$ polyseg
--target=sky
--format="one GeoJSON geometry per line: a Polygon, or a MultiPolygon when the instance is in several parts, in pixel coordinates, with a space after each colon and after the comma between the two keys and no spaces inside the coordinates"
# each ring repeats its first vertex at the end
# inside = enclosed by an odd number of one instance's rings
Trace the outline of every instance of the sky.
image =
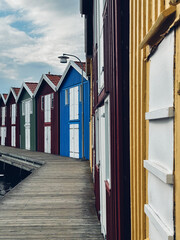
{"type": "Polygon", "coordinates": [[[43,74],[49,72],[53,74],[62,74],[67,64],[60,64],[58,56],[67,53],[76,55],[83,61],[85,60],[84,47],[84,22],[79,10],[79,0],[0,0],[0,93],[8,93],[11,87],[20,87],[24,81],[34,82],[38,82],[43,74]]]}

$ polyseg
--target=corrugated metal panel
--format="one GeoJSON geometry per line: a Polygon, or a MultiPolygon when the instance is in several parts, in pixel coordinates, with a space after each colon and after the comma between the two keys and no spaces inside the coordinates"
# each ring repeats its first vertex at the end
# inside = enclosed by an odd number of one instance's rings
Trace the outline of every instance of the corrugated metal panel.
{"type": "Polygon", "coordinates": [[[148,48],[140,51],[139,45],[159,15],[165,8],[169,7],[169,1],[165,0],[154,0],[150,1],[142,0],[131,0],[130,3],[130,147],[131,179],[131,238],[133,240],[144,240],[147,235],[148,238],[148,224],[146,224],[146,218],[144,212],[144,205],[147,201],[146,188],[146,174],[143,165],[143,161],[148,155],[147,141],[148,137],[148,123],[145,122],[145,112],[148,111],[148,92],[149,64],[144,61],[144,60],[148,54],[148,48]]]}

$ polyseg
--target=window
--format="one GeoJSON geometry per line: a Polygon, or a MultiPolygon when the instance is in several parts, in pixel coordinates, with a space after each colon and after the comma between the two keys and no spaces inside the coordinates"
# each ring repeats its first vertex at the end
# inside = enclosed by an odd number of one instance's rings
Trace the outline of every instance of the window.
{"type": "Polygon", "coordinates": [[[109,95],[105,100],[105,127],[106,131],[105,132],[105,154],[106,170],[106,180],[108,181],[109,185],[110,189],[111,187],[111,180],[110,182],[111,176],[111,172],[110,174],[111,170],[110,157],[110,100],[109,95]]]}
{"type": "Polygon", "coordinates": [[[51,96],[51,108],[54,108],[54,93],[52,93],[51,96]]]}
{"type": "Polygon", "coordinates": [[[74,120],[79,119],[79,88],[77,85],[76,87],[70,88],[70,104],[69,109],[70,113],[69,118],[70,116],[70,120],[74,120]]]}
{"type": "Polygon", "coordinates": [[[41,96],[41,109],[43,112],[44,108],[44,96],[41,96]]]}
{"type": "Polygon", "coordinates": [[[68,89],[66,89],[65,92],[65,105],[69,104],[68,103],[68,89]]]}
{"type": "Polygon", "coordinates": [[[26,115],[25,114],[25,102],[23,100],[22,105],[22,116],[26,115]]]}

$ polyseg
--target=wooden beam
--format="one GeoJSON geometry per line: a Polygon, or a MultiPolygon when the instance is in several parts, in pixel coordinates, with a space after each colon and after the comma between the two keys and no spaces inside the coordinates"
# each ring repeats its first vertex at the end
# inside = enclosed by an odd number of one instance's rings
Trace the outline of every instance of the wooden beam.
{"type": "Polygon", "coordinates": [[[172,23],[175,18],[176,7],[174,6],[172,6],[162,12],[159,16],[155,23],[154,24],[146,35],[142,42],[141,42],[139,46],[141,49],[147,46],[148,45],[153,45],[161,39],[162,37],[161,35],[166,32],[166,31],[172,23]]]}

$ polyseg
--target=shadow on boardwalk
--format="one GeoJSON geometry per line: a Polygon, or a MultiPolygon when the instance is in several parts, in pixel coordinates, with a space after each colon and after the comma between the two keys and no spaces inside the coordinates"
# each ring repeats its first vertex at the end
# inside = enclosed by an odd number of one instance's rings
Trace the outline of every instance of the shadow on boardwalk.
{"type": "Polygon", "coordinates": [[[9,153],[34,159],[45,161],[45,164],[35,171],[28,177],[18,185],[1,200],[0,205],[0,239],[6,240],[11,239],[16,240],[27,239],[63,239],[67,240],[90,239],[103,239],[103,238],[100,232],[100,225],[96,215],[95,204],[92,180],[88,162],[84,162],[73,159],[42,153],[23,150],[0,146],[0,153],[9,153]]]}

